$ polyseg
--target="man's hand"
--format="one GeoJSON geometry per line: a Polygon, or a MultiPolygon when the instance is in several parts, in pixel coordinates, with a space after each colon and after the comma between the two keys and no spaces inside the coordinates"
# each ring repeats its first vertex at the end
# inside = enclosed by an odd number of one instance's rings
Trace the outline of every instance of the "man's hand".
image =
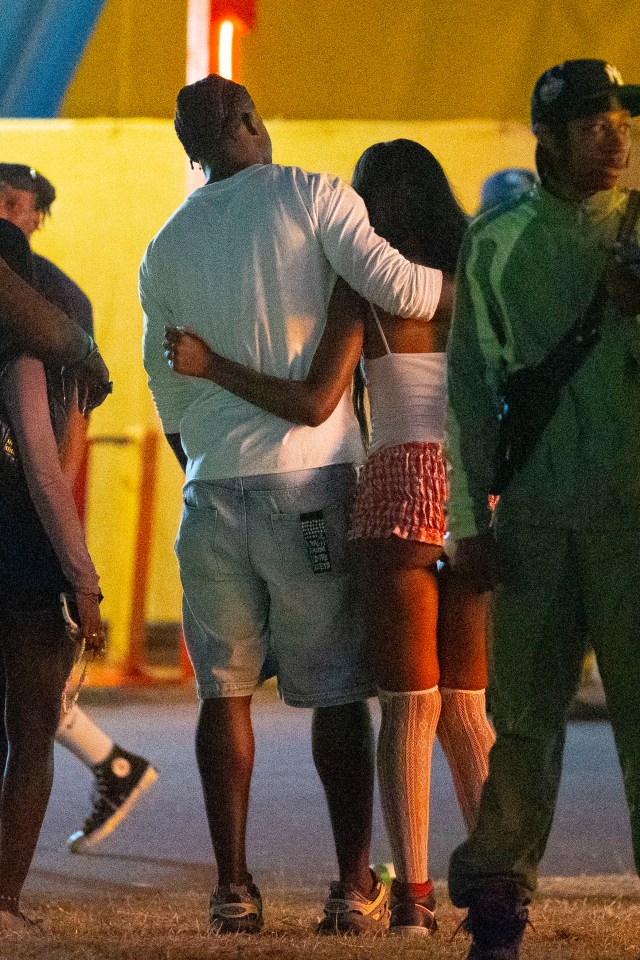
{"type": "Polygon", "coordinates": [[[165,327],[164,351],[170,367],[177,373],[194,377],[207,378],[213,356],[213,352],[205,340],[194,332],[184,327],[165,327]]]}
{"type": "Polygon", "coordinates": [[[491,530],[486,532],[457,541],[452,567],[453,571],[463,580],[471,591],[478,593],[483,593],[492,589],[497,586],[501,579],[496,541],[491,530]]]}

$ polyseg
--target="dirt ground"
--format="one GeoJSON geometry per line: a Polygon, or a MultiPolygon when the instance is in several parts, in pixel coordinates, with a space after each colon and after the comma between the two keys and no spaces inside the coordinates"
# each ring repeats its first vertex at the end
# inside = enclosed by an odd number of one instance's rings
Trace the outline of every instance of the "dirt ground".
{"type": "MultiPolygon", "coordinates": [[[[303,960],[311,956],[316,960],[400,960],[404,958],[426,960],[464,960],[470,945],[466,934],[455,932],[464,914],[450,906],[441,883],[437,885],[439,930],[435,936],[416,941],[388,937],[339,939],[315,936],[313,926],[318,917],[319,889],[311,888],[294,892],[273,890],[265,905],[265,930],[257,936],[210,937],[206,925],[206,893],[145,892],[85,902],[69,899],[49,901],[43,898],[29,898],[34,913],[43,918],[44,930],[27,940],[0,941],[1,960],[204,960],[213,956],[222,960],[236,960],[248,956],[260,960],[303,960]]],[[[611,877],[546,880],[530,914],[533,926],[527,930],[521,960],[619,960],[640,957],[640,900],[637,881],[632,877],[611,877]]]]}

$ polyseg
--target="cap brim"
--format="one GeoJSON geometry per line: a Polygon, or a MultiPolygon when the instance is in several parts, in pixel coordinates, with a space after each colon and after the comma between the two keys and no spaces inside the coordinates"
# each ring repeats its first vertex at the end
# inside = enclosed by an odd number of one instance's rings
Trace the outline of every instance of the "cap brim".
{"type": "Polygon", "coordinates": [[[624,109],[628,110],[633,117],[640,115],[640,85],[628,85],[626,84],[614,90],[614,94],[617,98],[624,109]]]}

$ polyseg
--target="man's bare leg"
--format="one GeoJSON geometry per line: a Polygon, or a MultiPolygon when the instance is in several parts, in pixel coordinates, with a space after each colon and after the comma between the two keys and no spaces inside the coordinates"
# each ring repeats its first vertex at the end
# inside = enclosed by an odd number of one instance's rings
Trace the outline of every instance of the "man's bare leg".
{"type": "Polygon", "coordinates": [[[361,701],[336,707],[319,708],[314,711],[312,730],[313,758],[326,794],[336,850],[340,882],[367,895],[371,892],[373,885],[369,862],[372,827],[372,816],[375,757],[373,731],[367,702],[361,701]]]}
{"type": "Polygon", "coordinates": [[[196,734],[196,754],[213,848],[217,864],[219,884],[243,884],[251,882],[246,863],[246,830],[251,779],[254,761],[255,745],[250,713],[251,696],[204,700],[202,704],[196,734]]]}

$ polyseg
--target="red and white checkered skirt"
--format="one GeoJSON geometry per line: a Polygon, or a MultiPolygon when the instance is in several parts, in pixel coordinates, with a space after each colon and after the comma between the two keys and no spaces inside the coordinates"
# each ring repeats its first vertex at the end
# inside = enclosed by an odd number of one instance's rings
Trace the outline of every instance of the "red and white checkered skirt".
{"type": "Polygon", "coordinates": [[[442,546],[446,529],[444,508],[448,492],[445,463],[441,443],[408,443],[382,449],[368,457],[360,473],[349,530],[349,539],[368,538],[387,538],[395,535],[404,539],[442,546]]]}

